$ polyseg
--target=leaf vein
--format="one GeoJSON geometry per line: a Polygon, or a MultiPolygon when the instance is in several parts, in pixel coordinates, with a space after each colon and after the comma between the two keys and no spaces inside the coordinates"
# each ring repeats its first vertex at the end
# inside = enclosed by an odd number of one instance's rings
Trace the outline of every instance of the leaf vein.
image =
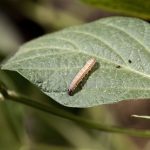
{"type": "Polygon", "coordinates": [[[79,31],[75,30],[77,31],[66,31],[68,32],[72,32],[80,34],[84,34],[92,37],[93,38],[97,39],[98,40],[102,43],[109,49],[113,51],[128,67],[128,65],[127,63],[122,56],[114,49],[105,41],[103,40],[99,37],[88,32],[85,32],[81,31],[83,32],[79,31]]]}
{"type": "Polygon", "coordinates": [[[145,51],[147,51],[149,54],[150,52],[149,48],[144,45],[146,44],[141,43],[138,39],[134,37],[128,32],[122,28],[114,25],[112,24],[100,23],[102,24],[109,27],[116,29],[127,35],[129,36],[127,37],[129,37],[135,41],[137,42],[135,43],[137,43],[143,47],[145,51]]]}

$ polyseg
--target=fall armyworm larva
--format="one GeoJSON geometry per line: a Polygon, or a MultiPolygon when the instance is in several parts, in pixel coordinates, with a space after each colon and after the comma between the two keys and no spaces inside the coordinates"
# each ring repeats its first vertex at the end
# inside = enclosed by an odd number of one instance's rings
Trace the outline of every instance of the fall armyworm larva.
{"type": "Polygon", "coordinates": [[[77,74],[72,81],[68,89],[68,95],[70,95],[71,97],[72,93],[78,85],[86,75],[87,73],[88,75],[88,73],[94,66],[96,62],[96,59],[95,58],[91,58],[91,59],[87,61],[87,62],[84,66],[77,74]]]}

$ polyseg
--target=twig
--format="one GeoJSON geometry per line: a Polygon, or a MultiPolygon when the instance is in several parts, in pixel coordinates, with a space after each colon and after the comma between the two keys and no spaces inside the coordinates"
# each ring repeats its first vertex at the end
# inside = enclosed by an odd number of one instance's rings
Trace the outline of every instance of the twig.
{"type": "Polygon", "coordinates": [[[4,87],[6,86],[0,86],[0,91],[2,94],[5,100],[9,100],[21,103],[26,105],[40,110],[45,112],[50,113],[54,115],[68,119],[78,123],[81,125],[91,129],[95,129],[100,131],[116,133],[121,133],[126,134],[132,136],[143,137],[150,138],[150,130],[141,130],[131,129],[119,127],[113,126],[109,126],[97,123],[92,121],[86,120],[80,117],[74,115],[61,109],[56,108],[56,107],[43,104],[31,99],[25,97],[17,94],[17,93],[10,91],[9,91],[4,87]]]}

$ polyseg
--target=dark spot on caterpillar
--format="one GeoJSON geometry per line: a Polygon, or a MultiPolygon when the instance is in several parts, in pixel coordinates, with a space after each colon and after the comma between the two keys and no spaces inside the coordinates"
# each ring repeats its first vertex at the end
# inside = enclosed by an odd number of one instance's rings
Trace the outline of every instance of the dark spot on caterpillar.
{"type": "Polygon", "coordinates": [[[133,62],[129,59],[128,62],[131,63],[133,62]]]}
{"type": "Polygon", "coordinates": [[[116,68],[121,68],[121,66],[119,65],[117,65],[116,68]]]}

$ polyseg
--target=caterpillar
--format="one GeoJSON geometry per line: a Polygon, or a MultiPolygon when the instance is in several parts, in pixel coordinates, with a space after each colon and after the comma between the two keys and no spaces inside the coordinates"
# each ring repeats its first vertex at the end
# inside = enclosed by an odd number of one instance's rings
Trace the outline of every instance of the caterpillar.
{"type": "Polygon", "coordinates": [[[86,73],[87,75],[92,68],[93,68],[96,63],[96,59],[95,58],[91,58],[91,59],[87,61],[87,62],[84,66],[77,74],[72,81],[68,89],[68,95],[70,95],[71,96],[73,92],[76,88],[78,85],[86,75],[86,73]]]}

